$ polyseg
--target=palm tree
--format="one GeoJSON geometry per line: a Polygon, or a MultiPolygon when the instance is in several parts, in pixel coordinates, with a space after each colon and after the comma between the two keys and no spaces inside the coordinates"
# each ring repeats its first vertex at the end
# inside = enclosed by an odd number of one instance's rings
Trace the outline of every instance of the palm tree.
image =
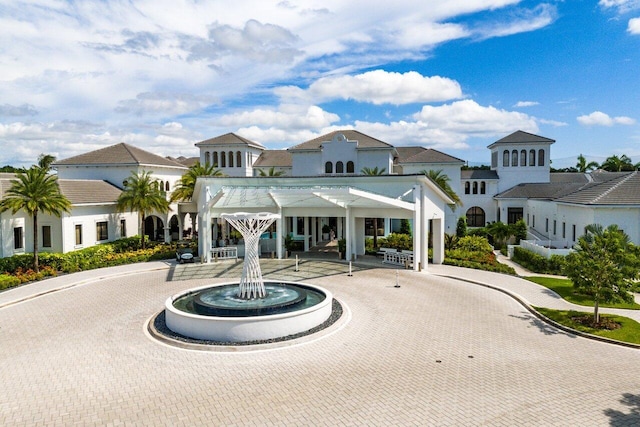
{"type": "Polygon", "coordinates": [[[454,211],[456,206],[463,206],[462,201],[449,184],[450,178],[440,170],[424,170],[419,173],[424,174],[440,187],[455,203],[452,207],[454,211]]]}
{"type": "Polygon", "coordinates": [[[585,173],[589,171],[597,169],[599,166],[597,162],[593,161],[587,163],[586,158],[581,154],[577,157],[577,162],[576,167],[578,171],[578,172],[585,173]]]}
{"type": "MultiPolygon", "coordinates": [[[[360,170],[363,175],[376,176],[384,175],[387,168],[383,168],[379,169],[377,166],[374,168],[364,167],[360,170]]],[[[378,224],[377,217],[373,217],[373,246],[375,250],[378,246],[378,239],[377,241],[378,233],[378,224]]]]}
{"type": "Polygon", "coordinates": [[[130,176],[124,183],[124,188],[117,201],[117,208],[121,211],[129,210],[130,212],[137,211],[140,216],[139,227],[141,239],[141,245],[144,250],[145,247],[145,238],[143,228],[147,214],[154,211],[161,212],[166,212],[169,208],[169,202],[167,201],[163,192],[157,185],[157,181],[151,177],[153,172],[143,171],[138,173],[133,172],[130,176]]]}
{"type": "Polygon", "coordinates": [[[51,169],[51,165],[55,162],[56,158],[55,156],[49,154],[45,154],[43,153],[38,156],[38,167],[45,170],[47,173],[51,169]]]}
{"type": "Polygon", "coordinates": [[[283,176],[286,172],[282,170],[277,170],[272,165],[266,172],[262,169],[257,169],[258,173],[258,176],[263,177],[274,177],[283,176]]]}
{"type": "Polygon", "coordinates": [[[213,165],[210,165],[206,162],[204,166],[198,161],[188,169],[186,173],[179,180],[176,187],[171,195],[170,202],[183,201],[188,201],[192,200],[195,184],[198,177],[208,177],[223,176],[223,173],[213,165]]]}
{"type": "Polygon", "coordinates": [[[609,157],[602,163],[601,168],[607,171],[612,172],[630,171],[635,169],[634,165],[629,157],[623,154],[623,155],[619,157],[615,155],[609,157]]]}
{"type": "Polygon", "coordinates": [[[30,169],[16,174],[16,179],[11,181],[11,185],[5,194],[5,198],[0,203],[0,212],[11,210],[12,214],[16,214],[19,210],[23,210],[33,218],[34,271],[39,272],[38,247],[38,213],[42,212],[59,217],[65,212],[70,212],[71,203],[60,191],[56,176],[47,173],[48,169],[33,165],[30,169]]]}

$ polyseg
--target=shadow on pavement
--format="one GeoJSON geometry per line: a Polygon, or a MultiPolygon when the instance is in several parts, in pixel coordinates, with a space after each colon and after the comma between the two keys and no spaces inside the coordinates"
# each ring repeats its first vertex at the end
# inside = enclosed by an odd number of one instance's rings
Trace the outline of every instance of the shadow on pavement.
{"type": "Polygon", "coordinates": [[[557,328],[545,322],[530,314],[523,312],[523,315],[519,316],[515,315],[508,315],[511,317],[528,322],[531,326],[535,327],[540,330],[543,334],[548,335],[563,335],[572,338],[576,338],[577,336],[573,334],[568,333],[557,328]]]}
{"type": "Polygon", "coordinates": [[[630,412],[626,413],[618,410],[610,409],[605,409],[603,412],[606,416],[610,418],[609,425],[617,427],[626,426],[635,426],[640,425],[640,395],[638,394],[625,393],[619,401],[624,405],[630,407],[630,412]]]}

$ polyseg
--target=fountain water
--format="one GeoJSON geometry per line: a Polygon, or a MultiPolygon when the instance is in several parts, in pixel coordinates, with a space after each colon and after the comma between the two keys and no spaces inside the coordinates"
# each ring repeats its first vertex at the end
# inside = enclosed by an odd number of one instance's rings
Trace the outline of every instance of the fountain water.
{"type": "Polygon", "coordinates": [[[168,298],[165,304],[165,321],[168,328],[174,332],[195,339],[225,342],[239,342],[269,340],[301,333],[320,325],[330,317],[332,310],[332,294],[326,290],[308,284],[281,281],[265,283],[262,277],[259,260],[259,237],[280,215],[269,213],[235,213],[221,215],[241,233],[245,241],[245,257],[240,281],[193,289],[168,298]]]}

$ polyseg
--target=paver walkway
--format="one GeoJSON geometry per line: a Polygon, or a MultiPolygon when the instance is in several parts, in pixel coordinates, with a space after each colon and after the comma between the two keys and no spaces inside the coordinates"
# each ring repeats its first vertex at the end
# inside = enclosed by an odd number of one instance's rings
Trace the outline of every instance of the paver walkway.
{"type": "Polygon", "coordinates": [[[562,304],[557,297],[524,279],[454,267],[430,265],[427,273],[360,266],[347,278],[348,264],[311,260],[301,261],[297,272],[292,261],[263,261],[264,274],[299,280],[329,288],[344,306],[350,319],[341,330],[322,338],[266,351],[210,352],[188,351],[162,345],[145,334],[144,323],[162,309],[165,298],[188,288],[233,279],[240,266],[230,263],[179,266],[161,262],[111,268],[55,278],[0,294],[0,425],[453,425],[540,426],[639,425],[640,414],[640,351],[576,337],[544,324],[504,293],[456,279],[472,280],[502,287],[535,305],[562,304]],[[395,289],[396,273],[401,287],[395,289]]]}

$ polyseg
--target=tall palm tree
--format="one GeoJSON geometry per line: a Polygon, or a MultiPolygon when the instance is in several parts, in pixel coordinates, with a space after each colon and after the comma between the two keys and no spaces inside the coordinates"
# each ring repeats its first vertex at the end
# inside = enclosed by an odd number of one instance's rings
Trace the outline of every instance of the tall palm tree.
{"type": "Polygon", "coordinates": [[[462,202],[460,198],[454,190],[449,186],[450,178],[440,170],[424,170],[419,173],[424,174],[439,186],[454,202],[453,209],[457,206],[463,206],[462,202]]]}
{"type": "Polygon", "coordinates": [[[262,169],[257,169],[258,173],[258,176],[263,177],[274,177],[283,176],[286,172],[282,170],[277,170],[272,165],[266,172],[262,169]]]}
{"type": "Polygon", "coordinates": [[[624,154],[619,157],[615,155],[609,157],[602,163],[601,168],[607,171],[612,172],[630,171],[635,169],[630,158],[624,154]]]}
{"type": "Polygon", "coordinates": [[[172,193],[170,198],[171,202],[182,201],[188,201],[192,200],[196,181],[198,177],[208,177],[223,176],[222,171],[214,166],[206,162],[204,166],[198,161],[188,169],[186,173],[179,180],[176,187],[172,193]]]}
{"type": "MultiPolygon", "coordinates": [[[[376,176],[384,175],[387,168],[383,168],[379,169],[377,166],[374,168],[364,167],[360,170],[363,175],[376,176]]],[[[378,247],[378,239],[377,241],[378,233],[378,224],[377,217],[373,217],[373,245],[374,249],[378,247]]]]}
{"type": "Polygon", "coordinates": [[[121,211],[129,210],[131,212],[137,211],[140,216],[139,227],[142,248],[145,248],[144,224],[147,215],[153,211],[162,212],[168,211],[169,207],[169,203],[166,199],[163,191],[155,184],[158,182],[151,177],[152,172],[147,171],[143,171],[138,173],[133,172],[124,182],[124,188],[117,201],[117,208],[121,211]]]}
{"type": "Polygon", "coordinates": [[[34,270],[39,272],[38,245],[38,213],[42,212],[59,217],[65,212],[70,212],[71,203],[60,191],[56,176],[47,173],[48,169],[37,166],[33,166],[23,172],[18,172],[15,179],[11,181],[11,185],[0,204],[0,213],[9,210],[15,215],[18,211],[23,210],[32,217],[33,223],[34,270]]]}
{"type": "Polygon", "coordinates": [[[47,172],[51,169],[51,165],[55,162],[56,158],[55,156],[49,154],[45,154],[43,153],[38,156],[38,167],[42,168],[43,169],[47,172]]]}
{"type": "Polygon", "coordinates": [[[588,162],[587,161],[585,157],[581,154],[577,157],[577,162],[576,167],[578,171],[579,172],[584,173],[593,170],[597,169],[599,167],[598,163],[594,161],[588,162]]]}

